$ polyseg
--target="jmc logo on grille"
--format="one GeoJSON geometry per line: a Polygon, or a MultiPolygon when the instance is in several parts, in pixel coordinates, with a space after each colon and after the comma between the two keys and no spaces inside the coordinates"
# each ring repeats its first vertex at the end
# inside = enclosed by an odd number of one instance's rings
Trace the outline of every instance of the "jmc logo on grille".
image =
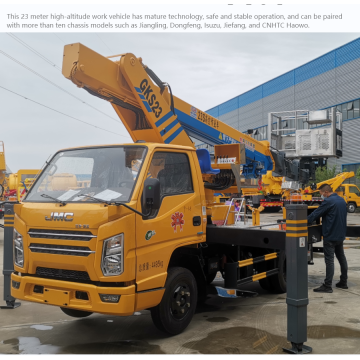
{"type": "Polygon", "coordinates": [[[69,212],[70,213],[65,213],[61,212],[61,213],[56,212],[52,212],[50,216],[50,217],[45,216],[45,220],[48,221],[73,221],[73,218],[74,214],[69,212]]]}

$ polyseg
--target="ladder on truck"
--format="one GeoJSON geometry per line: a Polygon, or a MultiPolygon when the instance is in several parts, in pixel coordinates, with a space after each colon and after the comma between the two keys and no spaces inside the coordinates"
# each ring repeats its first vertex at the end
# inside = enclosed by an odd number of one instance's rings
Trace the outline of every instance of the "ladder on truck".
{"type": "Polygon", "coordinates": [[[229,205],[224,224],[225,226],[227,223],[228,217],[230,212],[235,214],[234,215],[234,224],[237,225],[240,221],[241,223],[241,216],[243,216],[244,221],[244,225],[245,223],[247,218],[246,211],[246,202],[245,198],[232,198],[229,205]],[[232,211],[231,210],[231,209],[234,204],[234,210],[236,201],[240,203],[239,208],[238,210],[232,211]]]}

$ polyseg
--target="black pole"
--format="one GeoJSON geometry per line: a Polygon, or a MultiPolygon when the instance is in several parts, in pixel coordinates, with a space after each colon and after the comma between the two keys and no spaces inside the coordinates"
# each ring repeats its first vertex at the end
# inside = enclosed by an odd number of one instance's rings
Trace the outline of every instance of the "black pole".
{"type": "Polygon", "coordinates": [[[0,306],[1,309],[13,309],[20,306],[22,304],[15,302],[15,298],[11,297],[11,275],[14,271],[13,258],[13,240],[14,216],[14,205],[7,203],[4,206],[4,235],[3,258],[3,264],[4,286],[4,299],[7,305],[3,306],[0,306]]]}
{"type": "Polygon", "coordinates": [[[307,205],[301,204],[291,204],[286,206],[286,259],[287,307],[287,340],[291,342],[291,349],[282,348],[286,352],[294,354],[303,354],[312,352],[312,348],[303,344],[307,341],[307,306],[309,302],[308,297],[308,239],[307,216],[307,205]]]}

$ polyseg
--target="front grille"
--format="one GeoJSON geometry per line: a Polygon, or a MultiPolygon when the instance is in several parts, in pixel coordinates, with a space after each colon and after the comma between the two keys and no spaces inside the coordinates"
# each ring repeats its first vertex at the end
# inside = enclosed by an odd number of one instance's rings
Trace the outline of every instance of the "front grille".
{"type": "Polygon", "coordinates": [[[51,278],[63,280],[69,280],[86,281],[90,281],[90,278],[87,272],[83,271],[66,270],[49,268],[40,267],[36,267],[36,275],[40,277],[47,278],[51,278]]]}
{"type": "Polygon", "coordinates": [[[38,229],[31,229],[28,231],[28,235],[32,238],[56,239],[63,240],[75,240],[88,241],[97,236],[93,235],[90,231],[82,231],[64,230],[60,230],[38,229]]]}
{"type": "Polygon", "coordinates": [[[95,251],[91,251],[88,247],[73,246],[59,245],[39,244],[35,244],[31,243],[29,247],[32,253],[33,252],[37,253],[54,254],[60,255],[83,256],[88,256],[92,253],[95,253],[95,251]]]}

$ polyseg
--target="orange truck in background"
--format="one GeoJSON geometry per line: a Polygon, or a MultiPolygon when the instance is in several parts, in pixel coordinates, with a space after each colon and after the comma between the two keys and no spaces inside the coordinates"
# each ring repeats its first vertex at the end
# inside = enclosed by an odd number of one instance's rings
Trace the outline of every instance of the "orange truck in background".
{"type": "Polygon", "coordinates": [[[15,173],[10,174],[6,179],[6,189],[4,193],[5,199],[9,201],[16,201],[20,202],[24,197],[34,182],[36,178],[40,171],[39,169],[22,169],[15,173]]]}

